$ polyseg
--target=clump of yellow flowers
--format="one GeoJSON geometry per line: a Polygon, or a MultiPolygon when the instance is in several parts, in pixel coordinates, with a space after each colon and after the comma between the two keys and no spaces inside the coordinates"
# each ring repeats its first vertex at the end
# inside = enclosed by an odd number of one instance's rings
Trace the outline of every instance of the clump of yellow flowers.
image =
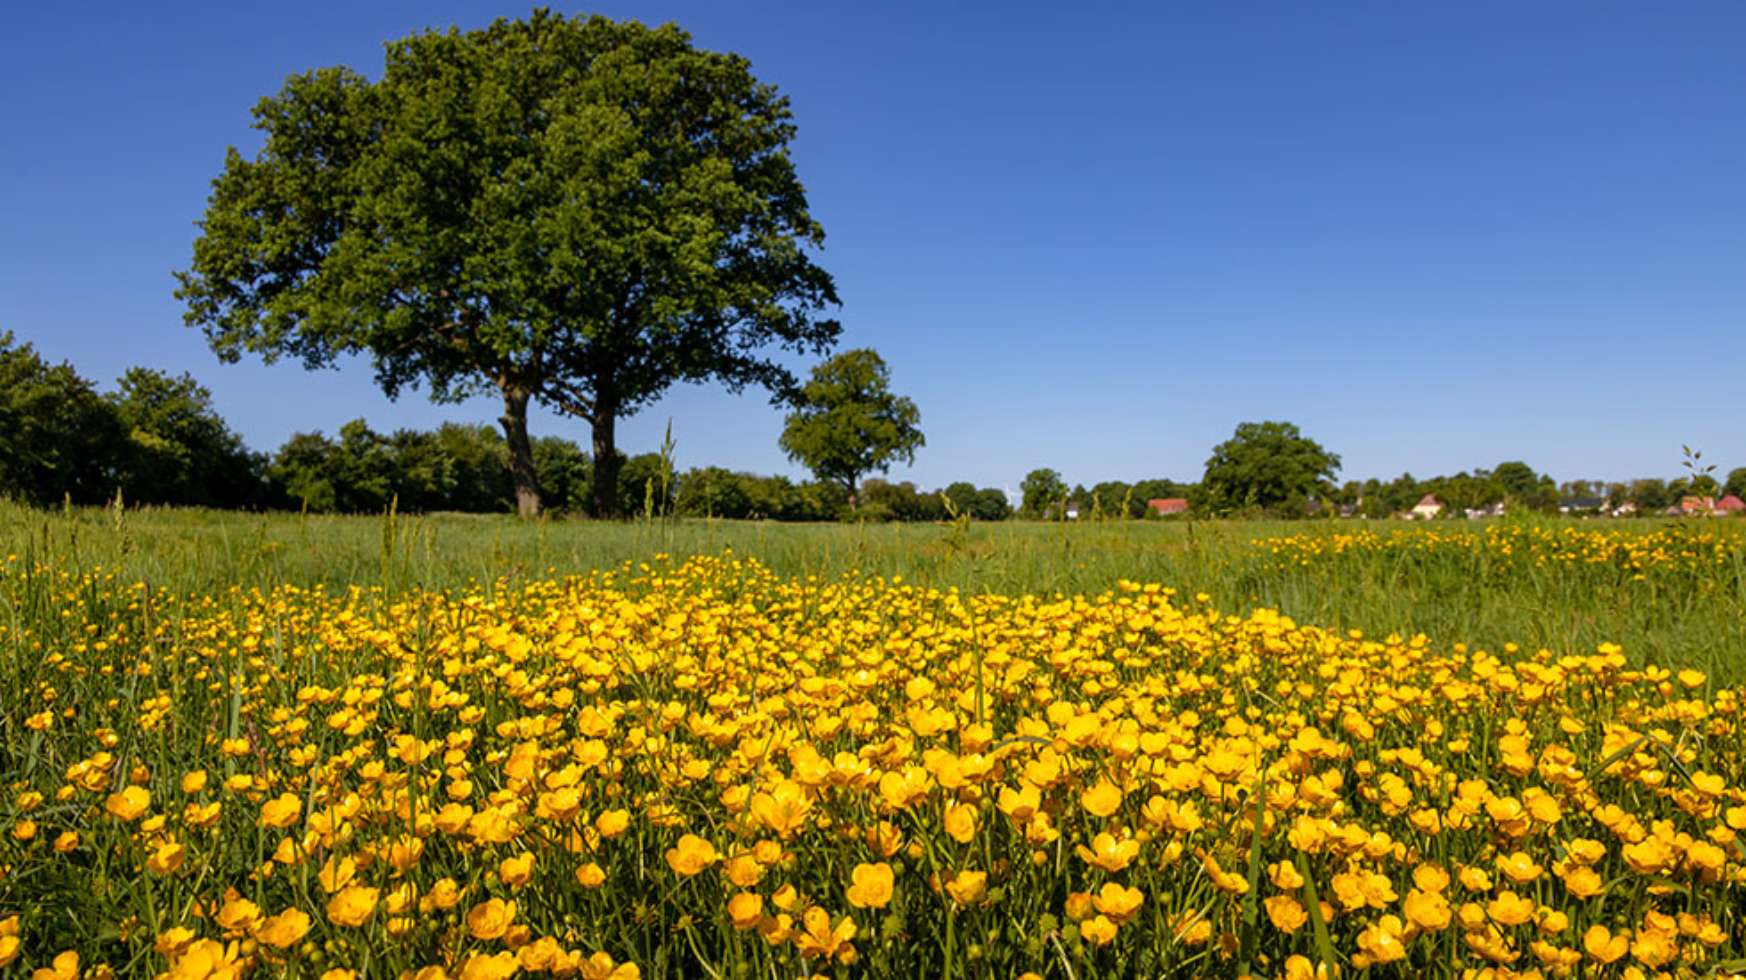
{"type": "Polygon", "coordinates": [[[727,555],[455,592],[297,589],[170,597],[102,575],[10,566],[0,576],[7,831],[0,849],[0,962],[38,978],[279,976],[444,978],[866,975],[895,977],[1342,976],[1714,976],[1746,967],[1746,746],[1740,690],[1716,688],[1703,673],[1635,666],[1614,646],[1571,657],[1322,630],[1265,610],[1231,616],[1152,584],[1075,597],[964,595],[867,577],[784,579],[727,555]]]}

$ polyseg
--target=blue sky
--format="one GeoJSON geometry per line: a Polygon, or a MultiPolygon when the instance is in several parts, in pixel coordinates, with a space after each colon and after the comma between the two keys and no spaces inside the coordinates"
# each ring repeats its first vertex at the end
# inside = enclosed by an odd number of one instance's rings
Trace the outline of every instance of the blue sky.
{"type": "MultiPolygon", "coordinates": [[[[821,261],[839,280],[847,345],[877,347],[921,409],[928,445],[901,478],[1014,487],[1029,468],[1052,465],[1073,481],[1197,476],[1210,448],[1243,420],[1287,418],[1345,458],[1344,477],[1430,475],[1520,458],[1562,477],[1676,476],[1681,442],[1702,447],[1724,467],[1746,465],[1746,58],[1746,3],[1720,2],[1109,4],[733,4],[698,0],[559,8],[683,24],[703,47],[737,51],[792,98],[800,132],[794,155],[828,239],[821,261]]],[[[506,4],[374,0],[368,3],[28,4],[9,12],[0,44],[0,325],[107,385],[130,363],[195,373],[251,446],[270,450],[294,430],[329,430],[360,414],[380,429],[495,417],[491,402],[434,407],[414,392],[391,404],[374,389],[365,366],[311,375],[294,364],[222,366],[181,318],[170,272],[187,264],[197,216],[228,144],[254,151],[248,108],[293,72],[339,62],[376,75],[383,41],[426,27],[475,26],[528,9],[506,4]]],[[[683,387],[619,428],[626,451],[652,449],[671,417],[682,464],[794,473],[775,445],[782,420],[762,396],[683,387]]],[[[581,424],[545,415],[534,428],[586,440],[581,424]]]]}

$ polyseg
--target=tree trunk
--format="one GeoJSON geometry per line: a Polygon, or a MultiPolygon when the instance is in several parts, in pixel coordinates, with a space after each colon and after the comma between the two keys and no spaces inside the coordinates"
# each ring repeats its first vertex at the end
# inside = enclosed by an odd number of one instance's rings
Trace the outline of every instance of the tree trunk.
{"type": "Polygon", "coordinates": [[[530,395],[526,392],[514,389],[504,389],[504,412],[499,421],[505,434],[509,456],[509,467],[516,495],[518,514],[525,519],[537,518],[541,511],[541,501],[536,468],[527,426],[527,409],[530,395]]]}
{"type": "Polygon", "coordinates": [[[615,442],[616,414],[608,407],[597,402],[592,427],[592,485],[593,515],[597,518],[611,518],[619,515],[618,478],[623,460],[616,449],[615,442]]]}

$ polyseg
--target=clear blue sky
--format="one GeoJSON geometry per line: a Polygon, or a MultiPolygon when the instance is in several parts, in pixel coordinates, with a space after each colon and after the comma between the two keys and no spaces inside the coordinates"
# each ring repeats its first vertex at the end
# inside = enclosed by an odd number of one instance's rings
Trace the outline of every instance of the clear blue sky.
{"type": "MultiPolygon", "coordinates": [[[[684,24],[702,46],[737,51],[793,98],[799,171],[829,238],[821,261],[839,280],[847,344],[876,346],[922,411],[928,445],[904,476],[934,487],[957,478],[1011,488],[1033,466],[1055,466],[1072,481],[1197,476],[1210,448],[1242,420],[1289,418],[1346,459],[1343,477],[1430,475],[1520,458],[1562,477],[1676,476],[1681,442],[1701,446],[1726,469],[1746,460],[1746,3],[1693,3],[1591,2],[1152,4],[726,3],[605,2],[607,15],[684,24]]],[[[340,63],[378,74],[382,41],[425,27],[476,26],[529,8],[508,4],[373,0],[343,3],[24,4],[8,12],[0,44],[0,324],[106,385],[134,362],[197,375],[251,446],[270,450],[295,429],[329,430],[360,414],[380,429],[495,416],[491,403],[434,407],[415,393],[391,404],[372,387],[366,367],[310,375],[294,364],[222,366],[180,317],[170,272],[186,265],[206,192],[229,144],[254,151],[248,108],[294,71],[340,63]]],[[[686,387],[620,427],[625,450],[652,449],[670,416],[682,462],[793,473],[775,445],[781,419],[762,397],[686,387]]],[[[586,439],[580,424],[545,416],[535,430],[586,439]]]]}

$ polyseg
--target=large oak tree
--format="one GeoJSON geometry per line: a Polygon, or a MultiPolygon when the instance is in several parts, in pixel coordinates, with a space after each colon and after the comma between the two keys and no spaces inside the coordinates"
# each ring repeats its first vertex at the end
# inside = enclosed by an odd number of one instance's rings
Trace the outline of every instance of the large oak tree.
{"type": "Polygon", "coordinates": [[[680,381],[721,381],[733,390],[759,385],[785,397],[797,382],[768,352],[825,353],[840,331],[821,311],[837,302],[833,281],[807,254],[823,241],[787,151],[795,132],[787,99],[754,77],[741,56],[697,50],[680,28],[558,16],[542,10],[523,21],[499,20],[484,30],[423,33],[388,44],[385,68],[374,81],[342,66],[297,75],[253,110],[265,143],[252,160],[232,148],[209,200],[190,269],[178,274],[188,316],[223,358],[293,356],[316,368],[351,353],[369,357],[386,394],[422,384],[440,401],[493,392],[499,399],[520,511],[538,513],[539,495],[527,422],[529,402],[542,403],[592,425],[595,514],[615,512],[618,462],[614,424],[680,381]]]}

